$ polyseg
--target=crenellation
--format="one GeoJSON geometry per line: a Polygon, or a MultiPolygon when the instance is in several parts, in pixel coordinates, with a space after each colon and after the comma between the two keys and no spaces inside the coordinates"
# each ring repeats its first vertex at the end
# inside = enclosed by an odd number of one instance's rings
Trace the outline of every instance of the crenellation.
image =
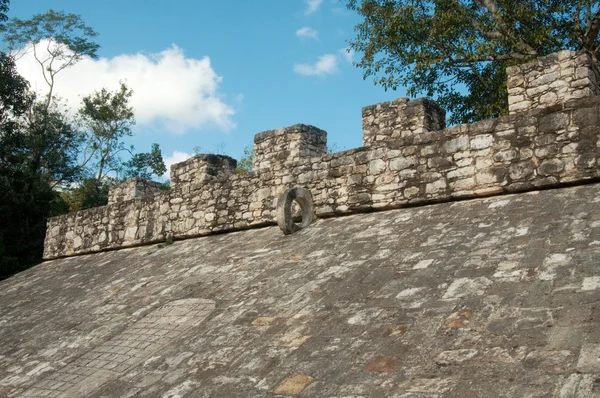
{"type": "MultiPolygon", "coordinates": [[[[313,126],[299,125],[258,133],[255,138],[253,171],[243,174],[235,174],[235,159],[217,155],[200,155],[172,166],[172,190],[112,203],[106,206],[52,218],[48,222],[44,257],[52,258],[163,241],[169,237],[179,239],[221,232],[276,224],[277,198],[289,188],[302,187],[312,194],[315,212],[319,216],[328,216],[507,193],[519,192],[600,178],[600,95],[565,101],[549,106],[541,106],[493,119],[443,129],[443,112],[430,100],[409,101],[405,98],[364,108],[365,146],[331,154],[326,151],[326,132],[313,126]]],[[[539,82],[547,81],[534,65],[523,68],[539,82]]],[[[560,54],[552,58],[576,64],[583,59],[580,55],[572,59],[560,54]]],[[[555,71],[547,74],[553,80],[563,70],[553,64],[555,71]]]]}
{"type": "Polygon", "coordinates": [[[270,130],[257,134],[254,139],[253,170],[258,171],[271,170],[269,171],[277,172],[288,168],[296,163],[305,161],[313,157],[321,156],[327,153],[327,147],[326,132],[313,126],[301,124],[297,124],[289,127],[270,130]]]}
{"type": "Polygon", "coordinates": [[[570,100],[600,95],[600,72],[595,62],[588,53],[565,50],[536,59],[535,61],[507,68],[507,82],[509,109],[511,114],[528,110],[547,107],[562,103],[570,100]]]}
{"type": "Polygon", "coordinates": [[[379,141],[403,138],[408,138],[418,142],[429,132],[439,131],[445,129],[445,112],[436,102],[423,98],[410,100],[404,96],[393,101],[380,103],[362,108],[363,144],[369,146],[379,141]]]}
{"type": "Polygon", "coordinates": [[[154,195],[154,194],[159,193],[163,190],[163,184],[139,177],[135,176],[119,184],[110,187],[108,195],[108,204],[131,200],[131,199],[154,195]]]}
{"type": "Polygon", "coordinates": [[[237,161],[229,156],[212,154],[198,154],[183,162],[177,163],[172,165],[170,170],[171,182],[172,187],[186,187],[188,190],[190,184],[204,184],[211,181],[224,178],[229,175],[235,173],[237,165],[237,161]]]}

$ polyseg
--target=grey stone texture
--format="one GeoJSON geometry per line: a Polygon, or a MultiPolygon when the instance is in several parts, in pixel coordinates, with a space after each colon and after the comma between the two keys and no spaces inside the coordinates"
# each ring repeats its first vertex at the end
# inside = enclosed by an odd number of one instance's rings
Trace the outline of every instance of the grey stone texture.
{"type": "Polygon", "coordinates": [[[172,301],[142,318],[126,329],[55,372],[51,372],[38,383],[23,393],[22,397],[86,397],[103,384],[119,378],[121,374],[141,364],[166,345],[170,344],[186,332],[200,324],[212,311],[215,307],[214,301],[210,300],[192,298],[172,301]]]}
{"type": "Polygon", "coordinates": [[[600,72],[596,63],[588,53],[565,50],[542,57],[533,62],[507,68],[507,81],[509,108],[510,114],[554,105],[573,99],[595,96],[600,94],[600,72]]]}
{"type": "Polygon", "coordinates": [[[149,180],[138,177],[133,177],[120,184],[112,186],[109,190],[108,200],[108,204],[111,204],[126,201],[139,197],[150,196],[162,192],[163,188],[163,184],[162,184],[149,180]]]}
{"type": "Polygon", "coordinates": [[[266,131],[255,135],[254,141],[253,160],[253,170],[261,174],[262,179],[270,179],[272,175],[271,172],[276,173],[288,168],[294,167],[298,162],[302,162],[313,157],[319,157],[327,154],[327,145],[326,132],[313,126],[301,124],[297,124],[289,127],[266,131]]]}
{"type": "Polygon", "coordinates": [[[235,174],[236,161],[230,157],[217,155],[199,155],[171,167],[171,191],[157,193],[155,186],[140,180],[132,180],[112,190],[110,205],[53,218],[48,221],[44,255],[46,259],[139,245],[275,224],[277,199],[285,190],[295,187],[307,188],[313,195],[316,216],[328,216],[409,206],[457,199],[524,191],[580,182],[600,177],[600,100],[597,69],[587,53],[564,51],[507,70],[511,115],[466,125],[444,128],[445,114],[434,102],[424,99],[410,101],[406,98],[363,108],[364,147],[327,155],[326,132],[315,127],[301,124],[260,133],[254,139],[253,171],[246,174],[235,174]]]}
{"type": "Polygon", "coordinates": [[[300,125],[259,134],[256,138],[255,154],[258,170],[243,175],[233,173],[233,159],[215,156],[196,157],[173,167],[174,176],[171,190],[154,196],[137,198],[49,219],[44,254],[46,259],[163,241],[169,237],[185,238],[232,230],[275,224],[277,198],[284,190],[297,186],[310,190],[313,196],[317,217],[399,207],[486,195],[523,191],[600,177],[598,162],[600,154],[600,97],[590,97],[494,119],[377,142],[372,145],[331,154],[325,154],[325,132],[309,126],[300,125]],[[201,171],[199,180],[186,177],[194,174],[196,165],[201,171]],[[209,158],[214,160],[212,169],[206,166],[209,158]]]}
{"type": "Polygon", "coordinates": [[[304,397],[489,398],[502,397],[595,398],[600,393],[600,183],[316,220],[308,229],[286,236],[275,226],[146,246],[52,260],[0,282],[0,396],[7,398],[41,396],[100,398],[115,397],[136,398],[269,397],[300,396],[304,397]]]}
{"type": "Polygon", "coordinates": [[[445,112],[436,102],[423,98],[412,100],[405,97],[401,97],[393,101],[380,103],[375,105],[364,107],[362,111],[363,145],[368,146],[380,141],[394,139],[418,136],[423,133],[445,129],[445,112]]]}
{"type": "Polygon", "coordinates": [[[280,228],[286,235],[294,233],[311,224],[314,220],[314,206],[312,196],[309,190],[297,187],[284,191],[279,197],[277,203],[277,223],[280,228]],[[299,220],[295,220],[294,204],[299,206],[297,217],[299,220]],[[295,222],[300,220],[300,223],[295,222]]]}
{"type": "Polygon", "coordinates": [[[226,176],[235,173],[237,161],[229,156],[210,154],[198,154],[183,162],[172,164],[170,172],[170,177],[171,187],[178,189],[185,193],[195,190],[212,181],[221,179],[226,176]]]}

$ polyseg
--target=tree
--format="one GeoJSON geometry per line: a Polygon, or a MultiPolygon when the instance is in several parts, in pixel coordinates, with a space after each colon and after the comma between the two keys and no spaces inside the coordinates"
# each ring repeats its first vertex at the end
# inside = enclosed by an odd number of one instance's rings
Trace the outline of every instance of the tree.
{"type": "Polygon", "coordinates": [[[0,31],[4,26],[4,21],[5,23],[8,19],[7,13],[9,9],[9,5],[10,1],[8,0],[0,0],[0,31]]]}
{"type": "Polygon", "coordinates": [[[365,79],[371,77],[386,90],[406,86],[409,96],[424,95],[436,98],[440,104],[451,112],[449,120],[450,124],[465,123],[506,114],[508,106],[507,99],[505,68],[561,49],[586,50],[597,60],[600,48],[598,33],[600,29],[600,1],[596,0],[348,0],[348,7],[365,18],[355,28],[356,36],[350,43],[350,48],[363,55],[355,65],[363,69],[365,79]]]}
{"type": "Polygon", "coordinates": [[[134,154],[130,160],[124,163],[125,168],[125,172],[124,174],[125,178],[129,178],[137,176],[147,179],[151,179],[152,175],[161,176],[167,171],[162,155],[159,144],[153,142],[150,153],[140,153],[134,154]]]}
{"type": "Polygon", "coordinates": [[[243,156],[237,164],[236,173],[240,174],[244,174],[248,173],[252,171],[252,167],[254,155],[253,147],[249,146],[245,146],[243,150],[243,156]]]}
{"type": "Polygon", "coordinates": [[[102,181],[108,174],[121,172],[122,164],[119,154],[124,151],[130,151],[134,148],[126,148],[123,142],[123,138],[132,135],[132,128],[135,123],[133,108],[128,104],[133,91],[122,82],[120,88],[114,92],[103,89],[83,98],[83,104],[78,113],[82,127],[86,130],[86,144],[84,155],[86,159],[92,157],[95,161],[93,168],[93,176],[98,181],[102,181]]]}
{"type": "Polygon", "coordinates": [[[86,135],[83,154],[83,161],[86,165],[87,176],[78,186],[72,189],[76,199],[70,198],[71,210],[83,209],[107,204],[109,187],[118,182],[122,175],[126,178],[137,176],[149,179],[153,174],[160,176],[166,172],[166,167],[158,144],[153,144],[150,152],[133,154],[134,146],[126,147],[123,140],[133,134],[132,128],[135,123],[134,112],[129,102],[133,92],[122,82],[119,89],[113,92],[103,89],[83,98],[82,105],[78,113],[80,124],[85,131],[86,135]],[[123,162],[121,156],[124,152],[132,156],[129,161],[123,162]]]}
{"type": "Polygon", "coordinates": [[[0,132],[0,279],[33,265],[41,261],[46,225],[46,219],[51,216],[61,214],[66,210],[55,187],[61,182],[72,182],[77,176],[76,154],[80,143],[78,134],[66,120],[63,112],[53,106],[48,112],[42,104],[34,104],[31,96],[27,95],[27,85],[14,69],[14,64],[9,56],[4,56],[0,68],[0,97],[2,101],[0,132]]]}
{"type": "Polygon", "coordinates": [[[105,205],[108,203],[108,197],[110,186],[116,183],[114,179],[109,178],[99,181],[92,177],[81,179],[75,186],[61,192],[61,199],[65,202],[68,212],[72,212],[105,205]]]}
{"type": "MultiPolygon", "coordinates": [[[[58,188],[63,188],[81,177],[82,168],[77,165],[77,158],[82,141],[81,136],[71,123],[64,110],[53,96],[55,75],[85,56],[94,56],[97,46],[86,37],[96,35],[84,25],[78,16],[51,11],[27,21],[14,19],[5,25],[0,25],[10,55],[0,53],[0,280],[41,261],[47,218],[68,211],[58,188]],[[48,93],[43,101],[36,101],[26,82],[16,71],[13,57],[32,49],[40,65],[49,88],[48,93]],[[38,51],[43,43],[46,53],[38,51]]],[[[0,0],[0,23],[6,21],[7,0],[0,0]]]]}
{"type": "Polygon", "coordinates": [[[45,104],[48,109],[52,100],[55,83],[55,76],[63,70],[75,64],[84,57],[96,58],[96,52],[99,47],[92,39],[98,34],[85,24],[79,15],[66,13],[50,9],[47,13],[34,15],[30,20],[23,20],[14,18],[3,27],[4,35],[4,40],[11,54],[19,56],[28,51],[32,51],[36,60],[40,66],[43,77],[48,86],[48,91],[45,104]]]}

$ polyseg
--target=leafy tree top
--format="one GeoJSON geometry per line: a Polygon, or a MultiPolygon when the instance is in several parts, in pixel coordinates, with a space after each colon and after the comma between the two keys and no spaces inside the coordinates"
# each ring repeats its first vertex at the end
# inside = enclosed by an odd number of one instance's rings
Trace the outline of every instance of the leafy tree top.
{"type": "Polygon", "coordinates": [[[75,62],[86,56],[97,58],[96,52],[99,45],[90,40],[98,35],[91,27],[86,25],[79,15],[57,11],[51,9],[43,14],[37,14],[28,20],[13,18],[3,28],[6,42],[10,51],[20,50],[30,44],[39,44],[43,39],[63,46],[52,47],[48,46],[54,56],[67,56],[75,62]]]}
{"type": "Polygon", "coordinates": [[[451,112],[450,123],[470,122],[507,113],[507,98],[505,84],[505,68],[561,49],[586,50],[597,60],[600,47],[598,36],[600,28],[600,1],[594,0],[348,0],[348,7],[358,12],[365,19],[355,27],[356,36],[350,43],[350,47],[363,56],[355,65],[363,69],[365,78],[372,77],[375,83],[389,90],[405,86],[410,96],[423,95],[434,97],[451,112]]]}

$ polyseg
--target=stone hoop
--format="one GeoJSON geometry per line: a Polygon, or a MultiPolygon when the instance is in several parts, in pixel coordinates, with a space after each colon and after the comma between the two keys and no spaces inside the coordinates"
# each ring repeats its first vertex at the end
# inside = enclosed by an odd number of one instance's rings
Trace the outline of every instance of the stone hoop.
{"type": "Polygon", "coordinates": [[[314,209],[312,195],[308,189],[296,187],[285,191],[279,196],[277,204],[277,221],[278,225],[284,234],[288,235],[298,231],[310,225],[314,220],[314,209]],[[298,224],[293,221],[292,206],[294,200],[300,205],[302,218],[302,222],[298,224]]]}

